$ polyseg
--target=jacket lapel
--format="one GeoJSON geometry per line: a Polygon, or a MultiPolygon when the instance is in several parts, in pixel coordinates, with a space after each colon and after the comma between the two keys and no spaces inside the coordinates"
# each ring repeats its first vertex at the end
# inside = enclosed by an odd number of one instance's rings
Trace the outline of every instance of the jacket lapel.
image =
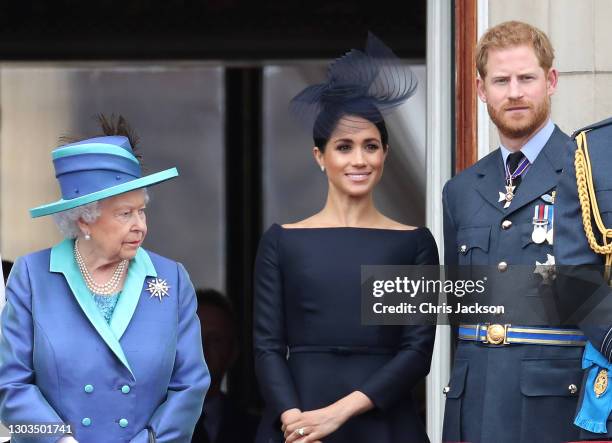
{"type": "Polygon", "coordinates": [[[156,276],[156,272],[148,255],[143,249],[139,249],[135,258],[130,264],[123,290],[111,319],[111,325],[107,324],[94,301],[91,293],[84,282],[73,255],[74,241],[67,239],[52,248],[50,260],[50,272],[55,272],[63,274],[74,296],[83,312],[98,334],[125,367],[134,375],[119,341],[126,329],[135,311],[146,276],[151,275],[156,276]]]}
{"type": "Polygon", "coordinates": [[[157,274],[149,256],[144,249],[139,248],[135,257],[131,262],[123,289],[111,318],[110,327],[117,340],[121,339],[130,322],[138,304],[143,288],[144,283],[147,276],[157,277],[157,274]]]}
{"type": "Polygon", "coordinates": [[[563,163],[565,159],[563,148],[566,142],[564,135],[557,126],[555,130],[533,164],[523,178],[515,196],[508,208],[504,210],[506,214],[510,214],[518,210],[541,196],[557,185],[559,175],[563,168],[563,163]]]}
{"type": "Polygon", "coordinates": [[[504,212],[503,202],[499,202],[499,192],[504,191],[505,179],[502,156],[498,149],[481,160],[476,166],[476,171],[479,177],[476,185],[476,189],[480,194],[488,203],[501,212],[504,212]]]}

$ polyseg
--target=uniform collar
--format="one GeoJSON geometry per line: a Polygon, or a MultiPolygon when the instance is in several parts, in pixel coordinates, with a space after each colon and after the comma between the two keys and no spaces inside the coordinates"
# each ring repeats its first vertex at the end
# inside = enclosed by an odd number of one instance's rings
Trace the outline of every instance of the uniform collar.
{"type": "MultiPolygon", "coordinates": [[[[527,141],[527,142],[520,150],[525,156],[532,165],[554,132],[555,126],[550,118],[547,123],[527,141]]],[[[508,156],[513,152],[504,146],[500,144],[500,149],[503,159],[503,163],[505,166],[508,156]]]]}
{"type": "Polygon", "coordinates": [[[113,313],[110,326],[105,320],[95,303],[91,293],[87,287],[74,257],[74,240],[67,239],[51,248],[49,272],[63,273],[75,298],[88,319],[105,342],[127,369],[132,372],[119,341],[127,328],[137,306],[145,280],[147,276],[156,277],[157,273],[147,252],[140,247],[128,268],[128,272],[121,295],[113,313]]]}

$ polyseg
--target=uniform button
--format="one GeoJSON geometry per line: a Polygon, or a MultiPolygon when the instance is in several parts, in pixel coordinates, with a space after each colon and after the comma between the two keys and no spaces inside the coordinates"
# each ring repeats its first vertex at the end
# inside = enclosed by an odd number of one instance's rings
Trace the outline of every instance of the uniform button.
{"type": "Polygon", "coordinates": [[[126,428],[128,425],[128,420],[124,418],[123,418],[119,420],[119,426],[123,428],[126,428]]]}
{"type": "Polygon", "coordinates": [[[501,225],[502,229],[506,230],[510,228],[512,225],[512,221],[508,220],[504,220],[501,225]]]}
{"type": "Polygon", "coordinates": [[[446,395],[447,395],[447,394],[450,390],[450,386],[445,386],[443,389],[443,394],[446,395]]]}
{"type": "Polygon", "coordinates": [[[573,395],[577,393],[578,390],[576,385],[574,384],[570,384],[568,387],[568,389],[569,393],[573,395]]]}
{"type": "Polygon", "coordinates": [[[465,244],[460,246],[459,251],[460,253],[465,254],[467,253],[467,244],[466,246],[465,244]]]}
{"type": "Polygon", "coordinates": [[[83,426],[87,427],[91,425],[91,419],[87,417],[84,417],[81,422],[83,426]]]}
{"type": "Polygon", "coordinates": [[[127,385],[123,385],[121,388],[121,392],[124,394],[128,394],[130,391],[131,390],[129,386],[127,385]]]}
{"type": "Polygon", "coordinates": [[[93,385],[89,384],[88,384],[84,386],[84,391],[87,393],[91,393],[95,390],[94,389],[93,385]]]}
{"type": "Polygon", "coordinates": [[[504,261],[500,261],[502,262],[498,263],[498,271],[501,272],[505,272],[507,270],[508,264],[504,261]]]}

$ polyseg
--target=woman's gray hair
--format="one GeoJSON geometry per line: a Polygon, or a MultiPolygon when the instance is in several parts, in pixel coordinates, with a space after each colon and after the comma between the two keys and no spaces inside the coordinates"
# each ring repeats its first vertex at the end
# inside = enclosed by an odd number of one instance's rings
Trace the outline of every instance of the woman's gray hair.
{"type": "MultiPolygon", "coordinates": [[[[80,219],[89,224],[94,223],[102,213],[99,206],[99,200],[91,203],[71,209],[56,213],[52,215],[55,223],[63,237],[72,239],[77,237],[82,233],[78,225],[78,220],[80,219]]],[[[145,205],[149,203],[150,198],[147,188],[140,188],[144,191],[145,205]]]]}
{"type": "Polygon", "coordinates": [[[81,219],[87,223],[94,223],[100,215],[101,211],[99,207],[99,202],[97,201],[85,205],[53,214],[53,218],[61,234],[66,238],[72,239],[77,237],[82,233],[78,225],[78,220],[81,219]]]}

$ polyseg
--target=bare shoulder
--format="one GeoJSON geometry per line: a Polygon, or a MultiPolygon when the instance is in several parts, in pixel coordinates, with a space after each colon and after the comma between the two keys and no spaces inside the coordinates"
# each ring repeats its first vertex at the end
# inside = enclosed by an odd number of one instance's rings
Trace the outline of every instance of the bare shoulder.
{"type": "MultiPolygon", "coordinates": [[[[344,225],[339,224],[333,220],[325,217],[319,213],[297,222],[280,225],[285,229],[302,229],[328,227],[344,227],[344,225]]],[[[419,228],[417,227],[403,224],[387,217],[383,216],[376,221],[370,224],[363,226],[364,227],[375,229],[392,230],[411,231],[419,228]]]]}
{"type": "Polygon", "coordinates": [[[418,229],[418,227],[404,224],[394,220],[387,217],[384,217],[381,228],[385,229],[396,230],[401,230],[410,231],[418,229]]]}
{"type": "Polygon", "coordinates": [[[319,227],[320,223],[320,217],[316,214],[312,216],[297,222],[291,223],[282,224],[281,226],[286,229],[293,229],[314,228],[319,227]]]}

